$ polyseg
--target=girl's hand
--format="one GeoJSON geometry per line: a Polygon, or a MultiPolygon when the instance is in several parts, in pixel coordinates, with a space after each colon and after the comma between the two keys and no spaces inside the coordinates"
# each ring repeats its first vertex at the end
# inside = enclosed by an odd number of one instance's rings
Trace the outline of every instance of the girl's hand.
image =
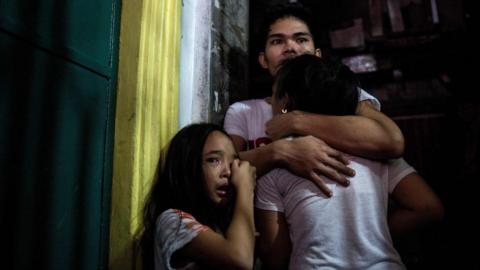
{"type": "Polygon", "coordinates": [[[232,176],[231,178],[232,184],[237,190],[244,188],[253,192],[255,186],[256,176],[256,168],[247,161],[242,161],[237,159],[233,161],[231,166],[232,176]]]}

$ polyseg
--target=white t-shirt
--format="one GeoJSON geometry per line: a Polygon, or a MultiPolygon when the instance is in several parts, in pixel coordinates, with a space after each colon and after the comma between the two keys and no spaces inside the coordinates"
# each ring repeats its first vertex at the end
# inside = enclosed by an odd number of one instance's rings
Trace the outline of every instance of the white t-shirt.
{"type": "MultiPolygon", "coordinates": [[[[267,103],[264,99],[254,99],[237,102],[230,106],[226,113],[224,123],[224,129],[231,135],[236,135],[245,139],[248,143],[248,149],[253,149],[271,142],[271,139],[265,134],[265,124],[273,117],[272,112],[271,105],[267,103]]],[[[377,99],[363,90],[360,89],[359,94],[359,101],[368,100],[373,104],[376,109],[380,110],[380,104],[377,99]]]]}
{"type": "Polygon", "coordinates": [[[292,250],[289,269],[367,269],[371,270],[400,269],[405,269],[399,255],[393,246],[387,222],[388,196],[401,179],[415,170],[402,159],[397,159],[384,163],[369,160],[354,156],[346,155],[350,162],[349,166],[356,171],[356,175],[350,179],[350,186],[345,188],[326,178],[327,185],[333,192],[333,197],[328,198],[310,181],[295,175],[284,169],[275,169],[265,175],[257,181],[255,204],[256,208],[284,213],[289,229],[290,238],[292,242],[292,250]]]}

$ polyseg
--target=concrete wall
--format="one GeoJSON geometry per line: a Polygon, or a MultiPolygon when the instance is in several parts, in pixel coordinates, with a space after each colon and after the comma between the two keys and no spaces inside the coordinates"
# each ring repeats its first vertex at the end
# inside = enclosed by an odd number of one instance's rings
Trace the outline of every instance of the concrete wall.
{"type": "Polygon", "coordinates": [[[182,37],[181,60],[180,89],[180,108],[179,123],[181,127],[193,122],[208,121],[218,123],[222,122],[226,110],[231,100],[237,100],[247,97],[248,73],[248,13],[249,1],[245,0],[233,1],[234,0],[221,1],[217,0],[207,1],[184,0],[182,8],[182,37]]]}
{"type": "Polygon", "coordinates": [[[230,0],[224,1],[214,0],[212,15],[213,22],[212,35],[211,63],[210,68],[211,93],[210,120],[217,123],[222,122],[227,108],[231,101],[235,101],[246,98],[248,93],[248,17],[249,0],[230,0]]]}

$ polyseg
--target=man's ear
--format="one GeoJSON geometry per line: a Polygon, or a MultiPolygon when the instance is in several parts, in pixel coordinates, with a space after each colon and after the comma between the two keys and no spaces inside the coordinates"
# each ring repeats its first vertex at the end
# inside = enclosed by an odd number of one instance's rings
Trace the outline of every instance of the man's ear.
{"type": "Polygon", "coordinates": [[[258,56],[258,58],[259,64],[260,64],[262,68],[267,69],[268,69],[267,60],[265,57],[265,53],[264,52],[260,52],[258,56]]]}
{"type": "Polygon", "coordinates": [[[320,48],[316,48],[318,49],[315,49],[315,56],[320,57],[322,57],[321,49],[320,48]]]}

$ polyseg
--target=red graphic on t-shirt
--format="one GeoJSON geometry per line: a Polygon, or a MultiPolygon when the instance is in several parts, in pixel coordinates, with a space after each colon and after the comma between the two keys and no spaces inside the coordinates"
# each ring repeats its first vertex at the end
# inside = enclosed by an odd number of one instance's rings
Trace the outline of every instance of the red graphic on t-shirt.
{"type": "Polygon", "coordinates": [[[266,137],[259,137],[261,138],[257,138],[255,141],[251,140],[248,141],[249,149],[253,149],[258,147],[266,145],[272,142],[272,140],[270,138],[266,137]]]}

